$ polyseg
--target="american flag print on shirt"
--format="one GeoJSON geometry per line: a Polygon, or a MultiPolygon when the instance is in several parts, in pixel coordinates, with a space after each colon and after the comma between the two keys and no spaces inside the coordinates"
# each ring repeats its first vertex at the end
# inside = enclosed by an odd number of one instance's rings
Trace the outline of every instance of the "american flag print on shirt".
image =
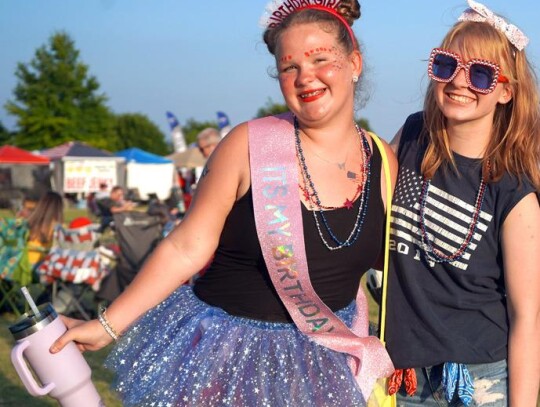
{"type": "MultiPolygon", "coordinates": [[[[422,177],[408,168],[400,167],[398,182],[394,194],[392,207],[391,236],[390,249],[404,255],[410,254],[411,249],[415,251],[415,259],[420,261],[420,256],[426,259],[432,268],[435,263],[426,257],[423,250],[419,211],[422,186],[422,177]]],[[[448,255],[452,254],[460,247],[467,235],[474,211],[474,205],[444,191],[431,184],[426,202],[425,217],[427,234],[434,247],[448,255]]],[[[470,259],[488,228],[493,216],[484,211],[481,211],[478,224],[470,244],[463,257],[449,264],[461,270],[467,270],[470,259]]]]}

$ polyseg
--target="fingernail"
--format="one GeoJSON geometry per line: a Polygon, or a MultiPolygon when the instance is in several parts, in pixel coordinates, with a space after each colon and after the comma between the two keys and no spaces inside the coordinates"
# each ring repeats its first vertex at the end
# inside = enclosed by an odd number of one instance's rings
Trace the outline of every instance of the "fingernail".
{"type": "Polygon", "coordinates": [[[53,354],[58,352],[58,347],[56,345],[52,345],[54,346],[51,346],[50,350],[51,354],[52,352],[53,354]]]}

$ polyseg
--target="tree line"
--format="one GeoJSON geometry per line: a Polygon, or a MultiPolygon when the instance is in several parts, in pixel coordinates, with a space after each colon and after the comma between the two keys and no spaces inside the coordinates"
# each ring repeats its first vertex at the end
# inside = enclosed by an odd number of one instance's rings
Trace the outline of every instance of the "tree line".
{"type": "MultiPolygon", "coordinates": [[[[17,130],[9,131],[0,121],[0,145],[9,144],[29,150],[38,150],[51,147],[75,140],[84,142],[95,147],[111,151],[117,151],[132,147],[136,147],[160,155],[166,155],[172,153],[172,146],[156,124],[145,115],[140,113],[114,114],[108,106],[106,93],[100,93],[100,85],[96,77],[90,74],[89,66],[80,61],[80,52],[68,34],[64,32],[57,32],[50,37],[47,43],[36,50],[33,59],[27,63],[18,63],[15,72],[17,83],[13,92],[13,98],[4,105],[6,111],[17,118],[17,130]]],[[[188,144],[195,141],[197,133],[206,127],[218,127],[215,121],[198,121],[190,118],[181,126],[188,144]]],[[[266,105],[257,111],[256,118],[287,111],[286,105],[274,102],[269,98],[266,105]]],[[[368,120],[360,119],[358,124],[370,131],[368,120]]]]}

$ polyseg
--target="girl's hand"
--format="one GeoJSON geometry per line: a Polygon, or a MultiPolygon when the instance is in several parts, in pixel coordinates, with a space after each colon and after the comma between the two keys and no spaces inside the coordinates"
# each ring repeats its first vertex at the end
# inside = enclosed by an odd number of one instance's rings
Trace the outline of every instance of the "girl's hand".
{"type": "Polygon", "coordinates": [[[98,320],[85,321],[69,318],[60,314],[62,320],[68,329],[61,337],[54,342],[50,349],[50,353],[56,353],[63,349],[69,341],[74,341],[81,352],[89,350],[94,351],[101,349],[112,342],[112,338],[107,333],[101,324],[98,320]]]}

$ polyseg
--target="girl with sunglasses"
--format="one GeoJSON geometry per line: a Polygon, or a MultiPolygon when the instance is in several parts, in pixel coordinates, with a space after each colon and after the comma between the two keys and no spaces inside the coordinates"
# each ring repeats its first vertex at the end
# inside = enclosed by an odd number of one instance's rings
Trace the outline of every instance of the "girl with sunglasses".
{"type": "Polygon", "coordinates": [[[537,194],[540,189],[540,116],[537,83],[524,49],[528,40],[521,31],[477,2],[469,1],[469,7],[446,35],[440,46],[432,51],[428,63],[428,75],[431,79],[424,102],[424,111],[410,116],[392,143],[397,150],[400,169],[392,207],[391,271],[388,284],[387,347],[396,368],[388,386],[391,393],[398,392],[398,405],[455,406],[536,406],[540,377],[540,213],[537,194]]]}

